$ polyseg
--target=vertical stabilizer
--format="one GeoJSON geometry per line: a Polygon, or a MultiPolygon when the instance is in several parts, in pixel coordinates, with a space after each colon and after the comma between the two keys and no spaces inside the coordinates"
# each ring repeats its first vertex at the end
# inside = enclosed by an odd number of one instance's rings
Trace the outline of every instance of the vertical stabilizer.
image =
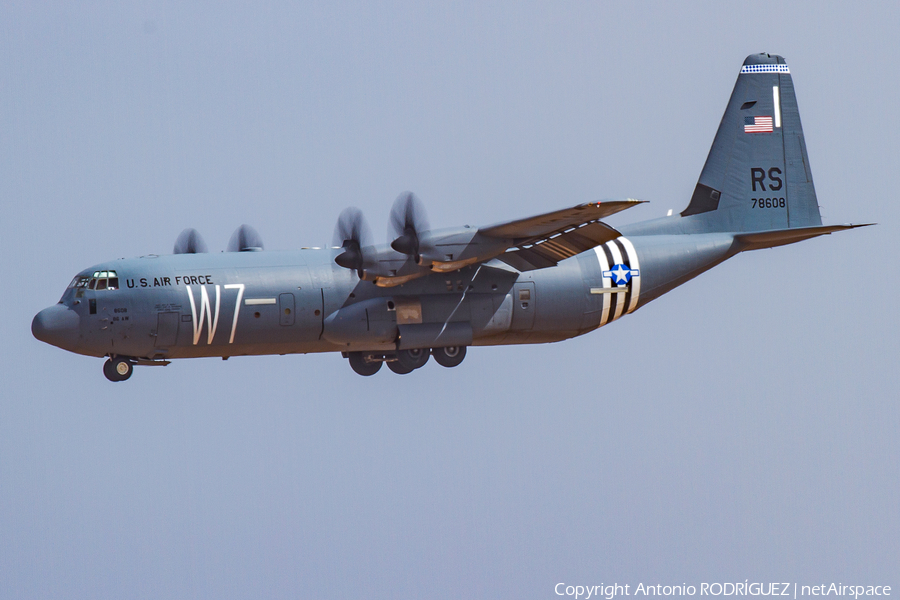
{"type": "Polygon", "coordinates": [[[783,57],[769,54],[755,54],[746,58],[689,205],[680,215],[696,222],[697,230],[741,232],[820,226],[821,220],[790,71],[783,57]]]}

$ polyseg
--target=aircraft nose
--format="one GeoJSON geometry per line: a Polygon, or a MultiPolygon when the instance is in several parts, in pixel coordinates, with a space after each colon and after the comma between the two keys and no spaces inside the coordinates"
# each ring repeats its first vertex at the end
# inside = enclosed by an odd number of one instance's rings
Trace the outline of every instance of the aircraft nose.
{"type": "Polygon", "coordinates": [[[32,333],[36,339],[61,348],[70,347],[74,345],[78,335],[80,318],[78,314],[61,304],[57,304],[41,311],[34,317],[32,324],[32,333]]]}

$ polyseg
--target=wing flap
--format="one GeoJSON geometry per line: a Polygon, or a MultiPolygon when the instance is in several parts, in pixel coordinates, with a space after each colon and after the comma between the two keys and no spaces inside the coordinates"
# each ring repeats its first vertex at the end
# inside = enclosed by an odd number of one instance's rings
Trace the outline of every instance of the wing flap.
{"type": "Polygon", "coordinates": [[[520,271],[527,271],[554,266],[560,261],[573,256],[616,238],[621,235],[617,230],[599,221],[594,221],[538,241],[523,247],[508,251],[497,258],[520,271]]]}

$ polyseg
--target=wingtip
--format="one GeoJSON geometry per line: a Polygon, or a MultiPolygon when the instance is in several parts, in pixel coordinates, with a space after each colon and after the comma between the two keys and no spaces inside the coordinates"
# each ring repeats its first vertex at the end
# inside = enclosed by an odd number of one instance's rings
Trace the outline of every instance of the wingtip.
{"type": "Polygon", "coordinates": [[[634,205],[645,203],[648,203],[649,201],[639,199],[631,198],[611,198],[607,199],[603,199],[592,203],[590,205],[599,206],[606,204],[615,203],[626,203],[634,205]]]}

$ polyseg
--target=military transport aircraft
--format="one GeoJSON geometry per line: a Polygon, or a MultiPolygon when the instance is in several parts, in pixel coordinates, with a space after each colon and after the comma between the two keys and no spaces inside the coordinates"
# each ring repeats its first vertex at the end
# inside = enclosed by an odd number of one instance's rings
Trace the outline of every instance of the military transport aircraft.
{"type": "Polygon", "coordinates": [[[264,251],[261,239],[251,227],[238,228],[224,253],[210,253],[195,229],[184,230],[170,255],[115,260],[90,267],[74,277],[58,304],[36,314],[31,327],[36,339],[87,356],[108,357],[102,371],[111,382],[129,379],[135,365],[168,365],[171,359],[339,351],[360,375],[374,375],[385,362],[394,373],[405,374],[423,366],[432,357],[445,368],[460,365],[469,346],[554,342],[586,333],[620,318],[740,252],[788,244],[860,225],[822,225],[790,71],[782,56],[757,53],[746,58],[688,207],[679,214],[614,229],[601,220],[639,203],[636,199],[594,202],[485,227],[429,228],[418,198],[408,193],[399,196],[390,215],[394,238],[389,244],[373,245],[358,209],[348,209],[338,218],[335,247],[279,252],[264,251]]]}

